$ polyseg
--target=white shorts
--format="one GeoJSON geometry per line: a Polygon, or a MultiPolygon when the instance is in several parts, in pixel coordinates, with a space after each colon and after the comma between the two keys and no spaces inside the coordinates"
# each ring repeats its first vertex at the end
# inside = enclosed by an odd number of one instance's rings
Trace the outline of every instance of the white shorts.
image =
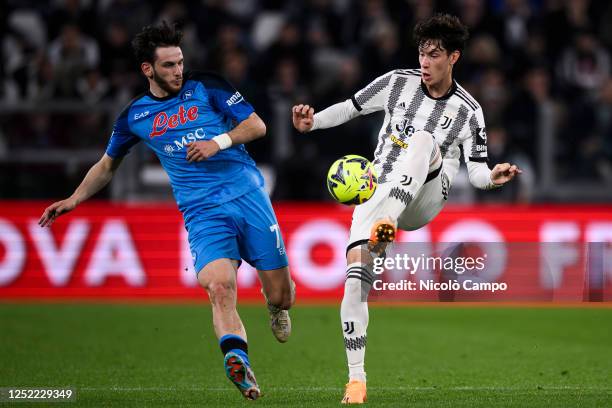
{"type": "MultiPolygon", "coordinates": [[[[399,229],[410,231],[418,229],[432,221],[439,213],[446,203],[450,186],[442,164],[437,169],[429,173],[428,178],[433,177],[420,188],[415,196],[403,210],[397,220],[399,229]]],[[[382,202],[389,199],[389,195],[394,187],[398,184],[390,181],[379,186],[372,197],[366,203],[356,206],[353,214],[348,249],[366,242],[369,238],[374,223],[385,217],[380,211],[382,202]]]]}

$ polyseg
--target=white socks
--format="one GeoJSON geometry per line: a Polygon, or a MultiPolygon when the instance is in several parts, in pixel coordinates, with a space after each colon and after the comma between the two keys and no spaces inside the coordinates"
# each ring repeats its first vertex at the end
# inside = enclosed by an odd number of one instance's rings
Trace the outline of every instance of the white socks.
{"type": "MultiPolygon", "coordinates": [[[[378,186],[388,197],[381,201],[376,212],[383,218],[390,218],[394,223],[410,203],[424,184],[429,172],[436,169],[441,164],[441,158],[434,155],[435,142],[431,134],[425,131],[417,131],[411,137],[408,143],[408,147],[400,152],[400,156],[388,175],[386,182],[378,186]]],[[[367,329],[369,317],[368,312],[367,297],[374,279],[370,256],[363,256],[361,260],[366,262],[356,262],[348,265],[344,290],[344,295],[341,306],[341,318],[344,341],[349,371],[349,380],[367,381],[364,365],[367,336],[367,329]]]]}
{"type": "Polygon", "coordinates": [[[364,368],[365,353],[367,337],[366,333],[369,317],[368,313],[367,296],[371,287],[372,274],[366,269],[362,263],[353,263],[347,267],[347,277],[345,284],[344,295],[341,306],[341,313],[342,327],[349,371],[349,380],[355,380],[366,381],[366,376],[364,368]]]}

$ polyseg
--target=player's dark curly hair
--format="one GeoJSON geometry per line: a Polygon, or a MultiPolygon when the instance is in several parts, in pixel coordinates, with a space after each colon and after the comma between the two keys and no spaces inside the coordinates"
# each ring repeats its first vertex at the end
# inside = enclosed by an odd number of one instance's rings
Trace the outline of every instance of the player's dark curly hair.
{"type": "Polygon", "coordinates": [[[170,25],[165,21],[158,25],[149,25],[144,27],[135,37],[132,42],[132,46],[138,63],[147,62],[154,62],[155,58],[155,51],[157,47],[180,46],[184,34],[178,29],[176,24],[170,25]]]}
{"type": "Polygon", "coordinates": [[[439,43],[439,45],[450,53],[456,50],[462,52],[469,37],[469,33],[467,27],[455,16],[448,14],[437,14],[430,18],[417,24],[414,29],[414,38],[419,49],[431,41],[439,43]]]}

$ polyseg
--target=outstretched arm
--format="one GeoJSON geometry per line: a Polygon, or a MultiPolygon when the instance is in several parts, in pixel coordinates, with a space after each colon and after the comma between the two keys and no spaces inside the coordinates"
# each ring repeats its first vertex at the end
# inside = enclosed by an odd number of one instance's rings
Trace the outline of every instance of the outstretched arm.
{"type": "Polygon", "coordinates": [[[485,162],[476,162],[470,161],[467,163],[469,179],[472,185],[477,188],[482,189],[491,189],[499,187],[512,180],[517,175],[523,172],[516,165],[512,165],[508,163],[497,164],[491,171],[485,162]]]}
{"type": "Polygon", "coordinates": [[[266,126],[262,119],[254,112],[230,131],[214,137],[210,140],[192,142],[185,145],[188,147],[186,159],[190,162],[199,162],[208,159],[220,151],[228,148],[235,144],[240,144],[247,143],[262,137],[266,134],[266,126]]]}
{"type": "Polygon", "coordinates": [[[361,90],[356,93],[353,97],[344,101],[333,105],[314,115],[314,109],[308,105],[299,104],[293,107],[292,112],[293,125],[299,132],[303,133],[319,129],[324,129],[334,127],[342,124],[360,115],[364,115],[385,109],[392,86],[391,78],[393,77],[395,71],[391,71],[377,78],[361,90]]]}
{"type": "Polygon", "coordinates": [[[292,112],[293,125],[299,132],[303,133],[319,129],[324,129],[337,126],[347,122],[360,114],[350,99],[345,101],[335,104],[314,115],[314,109],[308,105],[297,105],[293,107],[292,112]]]}
{"type": "Polygon", "coordinates": [[[81,183],[70,197],[52,204],[46,208],[39,221],[39,225],[43,227],[52,225],[56,218],[73,210],[77,205],[86,200],[106,186],[121,162],[122,158],[113,158],[105,153],[102,158],[95,164],[90,169],[81,183]]]}

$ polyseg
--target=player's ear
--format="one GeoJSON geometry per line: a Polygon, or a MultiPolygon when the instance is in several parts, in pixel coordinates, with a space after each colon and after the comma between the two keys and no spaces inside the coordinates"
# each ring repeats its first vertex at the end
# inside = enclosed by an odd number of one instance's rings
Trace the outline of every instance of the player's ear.
{"type": "Polygon", "coordinates": [[[453,65],[457,62],[461,54],[459,50],[454,50],[450,55],[450,64],[453,65]]]}
{"type": "Polygon", "coordinates": [[[141,69],[144,75],[148,78],[152,78],[153,76],[153,67],[151,63],[149,62],[143,62],[141,65],[141,69]]]}

